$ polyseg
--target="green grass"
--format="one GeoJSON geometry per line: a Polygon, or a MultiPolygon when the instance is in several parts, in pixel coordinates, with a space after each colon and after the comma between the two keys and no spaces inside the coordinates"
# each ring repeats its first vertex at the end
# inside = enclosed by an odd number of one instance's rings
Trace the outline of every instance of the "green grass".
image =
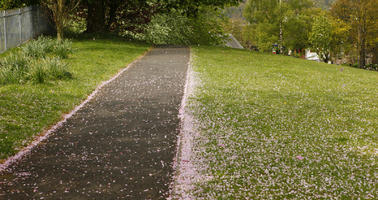
{"type": "MultiPolygon", "coordinates": [[[[62,114],[67,113],[87,97],[101,82],[110,78],[118,72],[122,68],[142,54],[148,49],[147,45],[128,42],[115,38],[110,38],[104,39],[96,38],[96,40],[77,40],[73,41],[73,45],[74,53],[66,60],[69,64],[69,70],[72,74],[73,78],[69,80],[57,80],[46,82],[43,84],[35,84],[29,83],[20,85],[18,84],[11,84],[0,87],[0,159],[4,159],[14,154],[24,146],[30,143],[34,136],[61,119],[62,114]]],[[[18,47],[11,51],[17,51],[18,47]]],[[[5,55],[0,55],[0,60],[1,58],[5,55]]],[[[9,55],[9,52],[4,53],[9,55]]]]}
{"type": "Polygon", "coordinates": [[[200,137],[196,139],[195,145],[197,164],[203,177],[193,192],[198,199],[373,199],[377,197],[377,186],[378,96],[378,73],[343,66],[331,65],[284,56],[263,54],[240,50],[206,47],[192,48],[194,55],[194,69],[201,81],[195,92],[195,97],[190,99],[190,108],[199,124],[200,137]]]}

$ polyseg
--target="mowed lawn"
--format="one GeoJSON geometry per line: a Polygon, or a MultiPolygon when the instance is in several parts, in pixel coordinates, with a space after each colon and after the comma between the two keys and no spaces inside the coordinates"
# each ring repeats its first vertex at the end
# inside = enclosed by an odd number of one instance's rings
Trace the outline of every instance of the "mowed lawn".
{"type": "Polygon", "coordinates": [[[190,98],[190,107],[198,123],[198,130],[201,136],[195,140],[196,163],[202,177],[193,192],[197,199],[374,199],[378,196],[377,192],[378,90],[378,72],[362,70],[343,66],[332,65],[283,56],[212,47],[192,47],[194,70],[201,81],[195,92],[195,97],[190,98]]]}
{"type": "Polygon", "coordinates": [[[69,80],[52,81],[41,84],[26,83],[21,85],[17,84],[4,85],[0,85],[0,160],[13,155],[24,146],[30,143],[34,136],[55,123],[61,119],[62,114],[67,113],[82,101],[103,81],[107,80],[116,74],[120,69],[125,67],[148,49],[147,45],[128,42],[116,38],[100,39],[92,40],[92,38],[88,40],[77,40],[73,41],[73,45],[74,53],[66,60],[70,65],[69,70],[73,75],[73,79],[69,80]]]}

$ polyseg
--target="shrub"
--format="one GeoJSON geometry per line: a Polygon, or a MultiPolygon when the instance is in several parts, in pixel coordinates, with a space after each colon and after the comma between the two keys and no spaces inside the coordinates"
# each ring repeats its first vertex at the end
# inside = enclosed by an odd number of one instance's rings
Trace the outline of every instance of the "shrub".
{"type": "Polygon", "coordinates": [[[148,25],[146,29],[146,40],[151,43],[159,45],[164,44],[173,44],[186,45],[190,43],[190,36],[192,33],[192,27],[189,25],[190,23],[189,19],[177,12],[175,12],[168,14],[162,14],[154,16],[151,21],[148,25]]]}
{"type": "Polygon", "coordinates": [[[21,83],[25,76],[28,71],[28,60],[22,55],[14,54],[10,54],[10,55],[3,59],[0,63],[0,84],[15,83],[21,83]]]}
{"type": "Polygon", "coordinates": [[[214,11],[213,9],[207,8],[202,8],[203,12],[202,10],[196,17],[188,17],[182,14],[177,11],[169,14],[162,14],[154,16],[151,21],[147,26],[145,30],[145,39],[147,42],[159,45],[165,44],[182,45],[199,44],[212,45],[216,45],[224,43],[226,37],[222,28],[219,24],[218,12],[214,11]]]}
{"type": "Polygon", "coordinates": [[[211,8],[202,8],[202,10],[195,18],[191,18],[191,22],[190,23],[192,27],[193,31],[190,36],[191,44],[212,45],[220,45],[224,44],[227,38],[228,38],[221,24],[221,20],[219,17],[220,13],[211,8]]]}

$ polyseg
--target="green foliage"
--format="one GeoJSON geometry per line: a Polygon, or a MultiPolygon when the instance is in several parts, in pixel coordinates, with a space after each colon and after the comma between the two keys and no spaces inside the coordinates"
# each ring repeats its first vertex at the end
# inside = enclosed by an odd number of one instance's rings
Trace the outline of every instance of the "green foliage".
{"type": "Polygon", "coordinates": [[[224,44],[226,37],[225,32],[222,26],[220,17],[221,13],[217,10],[207,7],[201,9],[199,14],[194,18],[191,19],[191,24],[193,32],[190,36],[191,44],[200,45],[217,45],[224,44]]]}
{"type": "Polygon", "coordinates": [[[167,44],[179,45],[200,44],[220,44],[225,37],[217,16],[217,12],[206,9],[203,10],[207,12],[203,12],[195,17],[190,17],[186,16],[179,12],[175,12],[168,14],[162,14],[154,16],[151,21],[146,27],[145,40],[150,43],[158,45],[167,44]]]}
{"type": "Polygon", "coordinates": [[[359,66],[360,68],[364,68],[366,65],[368,55],[372,54],[374,58],[372,62],[378,63],[377,57],[378,55],[377,47],[378,49],[378,22],[377,18],[378,8],[378,0],[365,0],[361,1],[349,0],[336,0],[332,5],[330,13],[338,22],[342,22],[348,29],[343,35],[348,37],[348,39],[343,41],[353,48],[349,53],[349,57],[352,58],[349,63],[354,63],[354,60],[358,60],[359,66]]]}
{"type": "Polygon", "coordinates": [[[0,0],[0,10],[5,10],[9,9],[18,8],[24,7],[30,5],[35,5],[39,3],[41,1],[39,0],[0,0]]]}
{"type": "Polygon", "coordinates": [[[286,16],[283,22],[283,39],[284,37],[283,45],[288,49],[305,49],[310,46],[309,41],[309,34],[311,30],[311,26],[313,21],[313,16],[316,14],[312,13],[312,9],[305,9],[297,14],[295,8],[291,9],[290,9],[286,12],[286,16]]]}
{"type": "Polygon", "coordinates": [[[177,12],[176,13],[164,14],[157,15],[153,17],[151,21],[148,25],[146,29],[146,41],[150,43],[158,45],[165,44],[179,44],[186,45],[190,43],[190,39],[189,37],[193,32],[191,26],[188,26],[190,23],[189,19],[177,12]]]}
{"type": "Polygon", "coordinates": [[[268,0],[249,0],[246,4],[244,11],[244,16],[251,25],[255,28],[257,37],[252,43],[256,44],[261,51],[271,51],[273,44],[277,44],[282,47],[284,46],[290,49],[303,49],[308,47],[308,34],[311,29],[312,17],[313,13],[311,12],[312,8],[312,2],[308,0],[290,0],[286,1],[268,0]]]}
{"type": "Polygon", "coordinates": [[[330,44],[332,31],[331,28],[332,28],[330,23],[326,17],[324,16],[320,16],[315,19],[315,20],[312,27],[312,31],[310,34],[310,41],[312,50],[316,52],[321,59],[322,60],[327,63],[329,61],[330,57],[330,44]]]}

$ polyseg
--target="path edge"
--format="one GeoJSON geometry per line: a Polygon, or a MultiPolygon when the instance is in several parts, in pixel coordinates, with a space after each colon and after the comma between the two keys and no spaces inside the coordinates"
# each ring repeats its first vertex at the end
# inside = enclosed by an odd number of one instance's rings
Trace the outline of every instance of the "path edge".
{"type": "Polygon", "coordinates": [[[193,162],[193,145],[194,140],[198,134],[195,129],[195,120],[192,114],[186,111],[188,103],[188,99],[193,95],[195,89],[198,84],[198,77],[195,76],[195,72],[193,70],[193,55],[192,50],[193,49],[189,48],[190,58],[188,64],[188,66],[184,91],[178,116],[180,120],[180,130],[177,140],[176,154],[173,163],[173,167],[174,171],[169,193],[168,200],[179,199],[187,199],[189,200],[194,198],[190,192],[193,188],[195,181],[198,176],[196,168],[193,162]]]}
{"type": "Polygon", "coordinates": [[[122,74],[128,70],[136,64],[140,60],[148,54],[152,49],[150,46],[143,54],[139,56],[130,63],[125,67],[118,70],[117,74],[105,81],[102,81],[87,97],[84,101],[83,101],[67,114],[63,114],[60,121],[59,121],[54,124],[49,126],[36,135],[30,144],[23,148],[14,155],[9,157],[3,161],[0,165],[0,174],[8,169],[12,165],[16,163],[21,160],[24,156],[28,155],[31,151],[43,141],[47,139],[50,135],[63,125],[70,118],[85,105],[95,97],[96,95],[102,88],[116,79],[122,74]]]}

